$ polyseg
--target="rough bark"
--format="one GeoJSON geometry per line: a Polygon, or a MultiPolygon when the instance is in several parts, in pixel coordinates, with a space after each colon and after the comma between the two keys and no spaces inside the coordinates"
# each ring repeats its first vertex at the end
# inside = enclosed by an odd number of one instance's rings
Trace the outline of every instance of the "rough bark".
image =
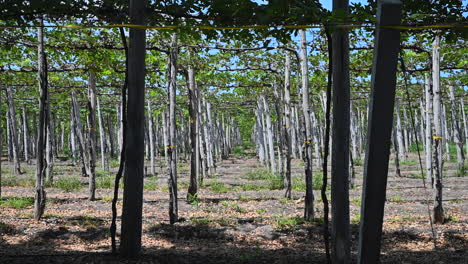
{"type": "Polygon", "coordinates": [[[282,178],[284,183],[284,165],[285,163],[283,162],[284,158],[284,153],[283,155],[284,148],[284,144],[283,121],[283,113],[282,109],[283,109],[281,97],[276,84],[272,84],[275,101],[275,110],[277,118],[276,122],[277,140],[277,148],[278,164],[278,168],[277,170],[282,178]]]}
{"type": "Polygon", "coordinates": [[[151,100],[148,100],[148,130],[150,159],[150,171],[151,175],[156,175],[155,164],[155,152],[154,127],[152,111],[151,100]]]}
{"type": "Polygon", "coordinates": [[[81,159],[83,168],[84,176],[89,177],[91,177],[91,171],[89,157],[89,153],[87,150],[88,148],[87,143],[85,137],[83,133],[83,128],[81,120],[80,111],[80,107],[76,98],[76,92],[72,90],[72,100],[73,112],[74,126],[74,130],[78,140],[78,143],[81,154],[81,159]]]}
{"type": "Polygon", "coordinates": [[[285,72],[284,95],[284,118],[285,122],[284,131],[286,149],[285,160],[286,165],[285,168],[285,175],[284,179],[285,195],[286,198],[291,199],[292,195],[291,194],[292,187],[291,174],[291,167],[292,149],[291,130],[292,132],[291,123],[291,107],[290,103],[291,99],[290,94],[291,83],[290,85],[291,67],[291,59],[289,54],[286,54],[285,59],[285,72]]]}
{"type": "Polygon", "coordinates": [[[399,101],[397,98],[395,102],[396,120],[396,133],[398,148],[397,147],[398,152],[397,154],[399,158],[399,160],[406,160],[406,150],[404,142],[404,136],[401,119],[400,114],[400,106],[399,101]]]}
{"type": "Polygon", "coordinates": [[[177,180],[177,152],[176,145],[177,147],[176,134],[176,92],[177,70],[177,55],[178,57],[177,35],[173,32],[171,40],[171,50],[169,56],[169,65],[170,71],[168,91],[168,105],[169,115],[167,124],[168,128],[168,144],[166,146],[168,157],[168,181],[170,197],[169,204],[169,211],[170,223],[173,224],[178,221],[177,180]]]}
{"type": "Polygon", "coordinates": [[[27,115],[25,107],[24,106],[22,110],[23,118],[23,150],[24,148],[23,154],[25,162],[30,163],[30,143],[29,145],[30,139],[28,123],[27,115]]]}
{"type": "Polygon", "coordinates": [[[306,38],[306,34],[304,30],[300,30],[300,35],[301,43],[300,47],[301,51],[301,57],[300,62],[301,74],[302,86],[301,84],[302,94],[302,106],[304,125],[303,129],[304,141],[304,163],[305,171],[306,193],[305,199],[304,218],[310,220],[314,218],[314,197],[313,193],[312,170],[312,137],[311,133],[312,131],[310,119],[309,92],[308,81],[308,63],[306,38]]]}
{"type": "Polygon", "coordinates": [[[468,156],[468,127],[466,119],[465,109],[463,99],[462,97],[460,100],[460,106],[462,114],[464,129],[464,140],[466,149],[466,153],[468,156]]]}
{"type": "Polygon", "coordinates": [[[72,157],[72,164],[75,165],[76,165],[77,158],[76,139],[76,135],[75,131],[76,131],[75,127],[76,127],[74,115],[74,108],[73,103],[71,103],[71,107],[70,124],[70,142],[72,157]]]}
{"type": "Polygon", "coordinates": [[[432,152],[432,140],[433,142],[432,133],[432,115],[433,109],[432,105],[433,105],[432,89],[429,76],[427,74],[425,77],[425,114],[426,118],[425,131],[425,137],[426,147],[425,151],[426,169],[426,179],[430,181],[433,187],[433,175],[432,152]]]}
{"type": "Polygon", "coordinates": [[[273,137],[272,125],[270,112],[267,100],[266,100],[264,95],[260,97],[263,104],[264,113],[266,122],[267,146],[268,145],[269,166],[272,173],[276,173],[277,171],[274,148],[273,137]]]}
{"type": "Polygon", "coordinates": [[[88,94],[88,117],[89,123],[88,127],[89,143],[89,164],[90,174],[88,179],[89,181],[89,195],[88,199],[92,201],[95,200],[95,188],[96,190],[95,182],[96,172],[95,174],[96,167],[97,145],[97,140],[96,129],[97,131],[96,122],[96,110],[97,106],[96,83],[96,79],[94,71],[89,71],[88,94]]]}
{"type": "MultiPolygon", "coordinates": [[[[2,197],[2,167],[3,149],[3,128],[4,127],[0,126],[0,200],[2,197]]],[[[0,92],[0,106],[2,102],[2,97],[0,92]]],[[[2,113],[0,108],[0,117],[2,113]]]]}
{"type": "Polygon", "coordinates": [[[394,147],[394,155],[395,169],[395,173],[397,177],[401,177],[400,163],[400,159],[398,153],[399,153],[399,149],[397,141],[396,130],[394,125],[394,128],[392,132],[392,144],[394,147]]]}
{"type": "Polygon", "coordinates": [[[45,157],[47,165],[45,172],[46,181],[49,183],[53,183],[53,177],[54,155],[54,148],[53,137],[54,131],[52,123],[51,107],[49,103],[49,106],[47,110],[47,118],[48,122],[46,130],[46,150],[45,157]]]}
{"type": "Polygon", "coordinates": [[[18,130],[16,116],[16,112],[14,102],[14,98],[12,86],[8,85],[7,88],[8,115],[9,130],[12,144],[12,150],[14,166],[13,169],[13,173],[17,174],[21,174],[20,161],[20,152],[18,144],[18,130]]]}
{"type": "Polygon", "coordinates": [[[199,171],[197,170],[198,156],[197,147],[198,129],[197,131],[198,116],[197,101],[198,103],[195,81],[195,74],[193,66],[189,64],[188,67],[187,77],[188,95],[189,99],[190,133],[190,184],[188,189],[187,200],[189,202],[193,201],[196,198],[198,190],[198,175],[199,171]]]}
{"type": "Polygon", "coordinates": [[[96,104],[97,102],[97,110],[99,129],[100,144],[101,164],[101,169],[104,170],[109,170],[107,161],[106,160],[107,153],[106,148],[106,136],[104,127],[104,123],[100,105],[100,101],[99,98],[95,98],[97,99],[96,104]]]}
{"type": "MultiPolygon", "coordinates": [[[[46,135],[47,119],[48,97],[47,62],[44,49],[43,27],[38,27],[38,66],[39,92],[40,99],[39,104],[39,120],[37,137],[36,158],[35,187],[34,217],[37,221],[41,218],[45,210],[46,196],[44,185],[46,164],[44,154],[46,135]]],[[[43,23],[42,19],[39,20],[41,26],[43,23]]]]}
{"type": "Polygon", "coordinates": [[[440,67],[439,69],[440,57],[439,53],[440,45],[440,36],[436,35],[433,43],[432,58],[432,63],[433,67],[432,72],[433,82],[433,110],[434,112],[433,119],[435,131],[435,142],[433,155],[434,163],[433,162],[435,175],[434,184],[434,205],[433,209],[434,217],[434,222],[437,223],[442,224],[444,220],[444,212],[442,202],[442,194],[443,150],[443,146],[442,113],[440,93],[440,67]]]}
{"type": "Polygon", "coordinates": [[[457,175],[462,176],[464,176],[464,161],[465,159],[463,151],[463,141],[461,128],[460,128],[458,112],[456,108],[456,105],[454,87],[453,83],[452,82],[449,86],[449,91],[451,106],[451,110],[453,126],[454,127],[453,132],[454,138],[454,142],[456,146],[457,156],[457,175]]]}

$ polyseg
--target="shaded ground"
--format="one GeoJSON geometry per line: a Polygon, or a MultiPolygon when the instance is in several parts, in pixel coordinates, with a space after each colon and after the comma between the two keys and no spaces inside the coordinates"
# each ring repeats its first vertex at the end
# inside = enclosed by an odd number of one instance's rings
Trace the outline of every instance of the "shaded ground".
{"type": "MultiPolygon", "coordinates": [[[[276,183],[262,170],[263,166],[254,159],[237,157],[220,162],[215,176],[206,179],[195,203],[187,204],[185,199],[188,180],[188,164],[180,165],[179,217],[183,220],[172,227],[168,223],[168,197],[164,170],[157,169],[160,175],[145,178],[143,253],[140,263],[324,263],[324,255],[320,217],[314,222],[305,222],[301,219],[303,208],[302,162],[298,160],[294,162],[295,189],[292,200],[283,199],[283,190],[273,190],[276,183]]],[[[34,165],[23,166],[27,173],[20,176],[10,176],[11,164],[2,167],[4,181],[24,186],[2,187],[2,200],[0,215],[0,263],[133,263],[137,261],[118,260],[108,254],[110,247],[109,237],[111,189],[101,189],[97,191],[98,201],[87,201],[86,178],[79,177],[79,168],[70,166],[69,162],[61,162],[55,166],[56,179],[67,179],[73,176],[82,183],[66,192],[66,185],[47,189],[48,201],[44,218],[38,222],[31,219],[32,211],[30,200],[18,198],[23,204],[5,202],[13,197],[32,197],[34,189],[30,186],[34,165]]],[[[447,224],[434,226],[438,244],[435,250],[428,218],[428,202],[433,198],[431,189],[424,190],[422,180],[414,178],[418,173],[418,165],[411,161],[402,166],[403,178],[397,178],[392,175],[394,168],[390,167],[381,262],[383,263],[466,263],[468,243],[468,177],[455,177],[454,164],[448,162],[445,166],[448,178],[444,179],[444,207],[447,218],[447,224]]],[[[357,166],[356,187],[350,191],[353,255],[356,251],[362,176],[362,166],[357,166]]],[[[322,216],[322,208],[319,192],[316,191],[316,217],[322,216]]],[[[106,172],[100,171],[101,188],[108,187],[106,172]]]]}

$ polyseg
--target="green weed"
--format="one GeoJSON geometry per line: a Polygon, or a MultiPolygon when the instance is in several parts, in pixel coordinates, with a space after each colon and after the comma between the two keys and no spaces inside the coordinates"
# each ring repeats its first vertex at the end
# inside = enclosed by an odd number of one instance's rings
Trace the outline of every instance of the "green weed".
{"type": "Polygon", "coordinates": [[[351,220],[352,223],[355,224],[356,224],[360,223],[360,219],[361,217],[360,213],[357,213],[351,220]]]}
{"type": "Polygon", "coordinates": [[[97,177],[96,180],[96,188],[99,189],[111,189],[114,187],[115,177],[114,175],[108,175],[106,176],[97,177]]]}
{"type": "Polygon", "coordinates": [[[152,179],[148,179],[144,184],[144,190],[149,191],[153,191],[157,189],[158,187],[158,185],[156,181],[156,178],[152,179]]]}
{"type": "Polygon", "coordinates": [[[79,226],[83,228],[95,228],[101,225],[102,221],[103,220],[90,216],[85,216],[80,216],[76,218],[71,220],[71,224],[74,225],[79,226]]]}
{"type": "Polygon", "coordinates": [[[226,186],[222,183],[218,182],[213,182],[209,184],[210,189],[214,192],[217,193],[226,193],[232,190],[226,186]]]}
{"type": "Polygon", "coordinates": [[[362,202],[361,199],[362,198],[357,197],[352,199],[351,198],[351,203],[357,205],[355,206],[359,206],[360,207],[362,202]]]}
{"type": "Polygon", "coordinates": [[[20,187],[34,187],[35,185],[35,179],[31,177],[32,178],[18,178],[15,176],[9,176],[5,177],[2,177],[2,186],[6,186],[13,187],[15,186],[20,187]]]}
{"type": "Polygon", "coordinates": [[[54,187],[65,191],[66,192],[70,192],[75,190],[79,190],[83,188],[83,187],[78,177],[74,176],[70,176],[72,177],[65,177],[56,179],[54,183],[51,185],[54,187]]]}
{"type": "Polygon", "coordinates": [[[0,208],[10,208],[21,209],[29,207],[33,205],[34,203],[34,198],[32,197],[5,197],[1,199],[0,200],[0,208]]]}
{"type": "Polygon", "coordinates": [[[401,195],[396,195],[394,196],[388,201],[393,202],[401,202],[403,201],[401,195]]]}
{"type": "MultiPolygon", "coordinates": [[[[306,191],[306,186],[305,179],[302,177],[293,177],[292,180],[292,189],[296,191],[306,191]]],[[[323,175],[321,172],[313,175],[312,181],[314,190],[321,190],[322,185],[323,181],[323,175]]],[[[330,185],[327,185],[327,190],[331,189],[330,188],[330,185]]]]}
{"type": "Polygon", "coordinates": [[[417,164],[417,162],[413,160],[400,160],[399,163],[400,165],[413,166],[417,164]]]}

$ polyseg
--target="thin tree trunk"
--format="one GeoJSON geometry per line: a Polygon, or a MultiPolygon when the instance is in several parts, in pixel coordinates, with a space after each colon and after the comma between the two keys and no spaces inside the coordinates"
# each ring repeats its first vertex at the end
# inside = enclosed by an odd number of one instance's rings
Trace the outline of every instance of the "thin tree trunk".
{"type": "Polygon", "coordinates": [[[260,97],[263,103],[264,111],[266,122],[266,128],[268,145],[269,159],[270,168],[272,173],[276,173],[277,171],[276,165],[274,148],[273,139],[272,123],[271,120],[270,112],[267,100],[266,100],[264,95],[260,97]]]}
{"type": "MultiPolygon", "coordinates": [[[[47,62],[44,50],[43,27],[38,27],[38,66],[39,84],[40,88],[39,93],[40,97],[39,106],[39,123],[38,127],[36,151],[37,151],[36,158],[35,187],[34,217],[38,222],[44,213],[46,200],[46,193],[44,189],[45,170],[47,166],[44,155],[47,121],[48,96],[47,62]]],[[[43,21],[41,18],[39,22],[43,26],[43,21]]]]}
{"type": "Polygon", "coordinates": [[[443,167],[442,126],[442,114],[440,94],[440,72],[439,65],[440,59],[439,55],[440,43],[440,36],[436,35],[433,45],[432,61],[433,69],[432,73],[433,79],[433,102],[434,116],[435,138],[434,155],[433,153],[434,163],[435,180],[434,182],[435,186],[434,193],[434,206],[433,210],[434,216],[434,222],[437,223],[442,224],[444,220],[444,212],[442,204],[442,177],[443,167]]]}
{"type": "Polygon", "coordinates": [[[457,175],[460,176],[464,176],[464,161],[465,159],[463,151],[463,143],[462,134],[458,120],[459,120],[458,113],[456,107],[455,95],[453,83],[452,82],[449,86],[449,92],[451,104],[452,111],[452,119],[454,130],[453,128],[454,141],[456,146],[457,154],[457,175]]]}
{"type": "MultiPolygon", "coordinates": [[[[0,126],[0,200],[2,197],[2,167],[3,149],[3,129],[1,125],[0,126]]],[[[2,105],[2,97],[0,92],[0,105],[2,105]]],[[[0,108],[0,117],[2,113],[0,108]]]]}
{"type": "Polygon", "coordinates": [[[198,106],[199,126],[199,132],[200,150],[201,168],[200,166],[201,171],[199,184],[202,185],[203,183],[204,177],[206,179],[208,167],[207,169],[206,146],[205,135],[206,131],[203,125],[201,125],[206,123],[204,119],[202,114],[203,110],[202,109],[201,96],[198,96],[198,106]]]}
{"type": "Polygon", "coordinates": [[[425,99],[426,109],[425,113],[426,117],[425,131],[426,151],[425,149],[426,167],[426,179],[431,181],[431,186],[433,186],[434,179],[433,178],[432,150],[432,140],[433,142],[432,133],[432,124],[433,100],[432,89],[429,76],[426,73],[425,78],[425,91],[426,95],[425,99]]]}
{"type": "Polygon", "coordinates": [[[397,98],[395,103],[396,119],[396,133],[398,148],[397,147],[398,152],[397,154],[399,158],[399,160],[403,161],[406,160],[404,137],[402,125],[400,115],[400,106],[399,101],[397,98]]]}
{"type": "Polygon", "coordinates": [[[450,142],[450,136],[447,123],[447,113],[445,105],[442,101],[442,98],[440,102],[441,104],[441,112],[442,132],[442,136],[441,134],[442,140],[443,145],[444,143],[445,148],[445,152],[446,160],[449,161],[451,160],[450,151],[449,140],[450,142]]]}
{"type": "Polygon", "coordinates": [[[74,129],[77,136],[80,150],[81,154],[81,158],[85,176],[90,178],[92,174],[90,166],[89,156],[89,152],[87,151],[88,147],[86,143],[87,143],[83,134],[83,129],[80,114],[80,108],[76,98],[76,92],[72,91],[73,116],[75,128],[74,129]]]}
{"type": "Polygon", "coordinates": [[[99,98],[95,98],[97,99],[96,104],[97,102],[97,110],[99,126],[100,145],[101,163],[101,169],[104,170],[108,169],[108,166],[106,166],[106,149],[105,145],[106,145],[105,141],[106,135],[105,137],[105,132],[103,119],[101,111],[100,102],[99,98]]]}
{"type": "Polygon", "coordinates": [[[284,144],[283,121],[283,114],[282,109],[284,108],[282,105],[281,97],[276,84],[273,84],[273,90],[275,101],[275,110],[277,118],[276,122],[277,124],[276,131],[277,129],[277,139],[278,161],[278,171],[284,182],[284,165],[285,163],[283,162],[284,156],[283,152],[284,148],[284,144]]]}
{"type": "Polygon", "coordinates": [[[284,116],[285,122],[284,131],[286,147],[286,153],[285,160],[286,166],[284,182],[285,192],[285,198],[292,199],[291,190],[292,190],[291,171],[292,145],[291,135],[292,130],[291,123],[290,87],[291,86],[290,82],[291,70],[291,59],[289,54],[285,54],[285,72],[284,95],[284,116]]]}
{"type": "Polygon", "coordinates": [[[96,175],[95,171],[96,165],[97,140],[96,131],[96,107],[97,103],[96,94],[96,79],[94,71],[89,71],[88,96],[88,114],[89,124],[88,128],[89,140],[89,162],[90,174],[88,179],[89,181],[89,195],[88,199],[91,201],[95,200],[95,191],[96,187],[95,180],[96,175]]]}
{"type": "Polygon", "coordinates": [[[150,165],[150,171],[151,175],[156,175],[155,166],[155,151],[154,132],[154,126],[152,112],[151,100],[148,99],[148,127],[149,133],[148,131],[149,137],[150,165]]]}
{"type": "Polygon", "coordinates": [[[257,149],[259,161],[262,163],[265,163],[267,159],[265,153],[266,146],[264,144],[265,141],[264,138],[263,128],[262,121],[263,114],[261,112],[259,107],[257,107],[255,111],[256,119],[256,131],[255,131],[257,143],[257,149]]]}
{"type": "Polygon", "coordinates": [[[308,77],[308,67],[307,62],[308,58],[307,53],[306,32],[304,30],[300,30],[301,46],[301,62],[302,92],[302,105],[304,125],[303,129],[304,141],[304,148],[305,146],[304,155],[305,176],[306,188],[305,205],[304,212],[304,218],[311,221],[314,217],[314,196],[313,192],[312,171],[312,138],[311,134],[312,130],[311,126],[310,117],[308,77]]]}
{"type": "Polygon", "coordinates": [[[53,183],[53,172],[54,160],[53,139],[53,130],[51,114],[51,108],[50,103],[47,110],[47,116],[48,124],[46,128],[46,152],[45,156],[47,165],[45,172],[46,181],[49,183],[53,183]]]}
{"type": "Polygon", "coordinates": [[[8,103],[9,127],[12,145],[13,160],[14,164],[14,168],[13,169],[15,174],[21,174],[20,162],[20,158],[18,142],[18,137],[17,133],[18,133],[16,118],[16,112],[14,104],[14,97],[12,88],[9,84],[7,87],[7,95],[8,103]]]}
{"type": "Polygon", "coordinates": [[[191,163],[190,168],[190,184],[188,189],[187,200],[189,203],[197,198],[198,186],[198,173],[199,173],[197,164],[199,159],[197,149],[198,128],[197,130],[198,123],[197,94],[195,82],[195,75],[193,67],[190,63],[188,66],[187,82],[189,102],[190,130],[190,159],[191,163]]]}
{"type": "Polygon", "coordinates": [[[399,153],[399,149],[397,141],[396,130],[397,129],[393,129],[392,134],[392,143],[394,147],[395,152],[394,155],[395,169],[395,173],[397,177],[401,177],[400,163],[400,159],[398,153],[399,153]]]}
{"type": "Polygon", "coordinates": [[[71,113],[70,126],[71,124],[70,131],[70,141],[72,156],[72,161],[73,165],[76,165],[77,158],[76,141],[76,131],[75,127],[76,127],[74,115],[74,107],[72,102],[71,104],[71,113]]]}
{"type": "Polygon", "coordinates": [[[177,180],[177,152],[176,145],[177,147],[176,136],[176,95],[177,63],[178,49],[177,42],[178,42],[176,33],[173,32],[171,42],[171,50],[169,55],[170,71],[168,91],[168,102],[169,116],[167,124],[168,126],[168,141],[169,145],[166,146],[168,154],[168,169],[169,175],[168,179],[170,196],[169,207],[169,211],[170,223],[173,224],[178,221],[177,180]]]}
{"type": "Polygon", "coordinates": [[[24,154],[24,158],[25,162],[30,163],[29,144],[30,146],[29,141],[30,136],[29,134],[28,121],[25,107],[24,106],[22,110],[23,116],[23,140],[24,154]]]}
{"type": "Polygon", "coordinates": [[[462,114],[463,121],[464,127],[464,133],[465,137],[464,140],[466,149],[466,153],[468,156],[468,127],[466,119],[465,109],[464,107],[463,98],[461,98],[460,101],[460,106],[462,114]]]}
{"type": "MultiPolygon", "coordinates": [[[[113,159],[115,156],[115,144],[114,128],[112,124],[112,118],[110,114],[108,114],[107,117],[107,127],[108,133],[107,133],[109,137],[110,155],[113,159]]],[[[120,122],[118,119],[117,122],[120,122]]]]}
{"type": "MultiPolygon", "coordinates": [[[[6,134],[7,151],[8,161],[13,161],[13,146],[11,138],[11,127],[10,122],[11,124],[10,117],[10,112],[7,108],[6,115],[6,126],[7,136],[6,134]]],[[[8,95],[6,96],[8,97],[8,95]]],[[[6,99],[8,100],[8,98],[6,99]]]]}

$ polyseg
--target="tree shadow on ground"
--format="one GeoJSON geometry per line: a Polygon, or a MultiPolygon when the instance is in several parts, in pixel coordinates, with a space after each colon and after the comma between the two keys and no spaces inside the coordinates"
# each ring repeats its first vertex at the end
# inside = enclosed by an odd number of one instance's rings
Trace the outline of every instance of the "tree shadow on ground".
{"type": "MultiPolygon", "coordinates": [[[[213,226],[209,224],[178,224],[174,225],[162,224],[155,225],[145,230],[146,234],[160,241],[166,241],[172,243],[172,247],[160,247],[154,246],[144,247],[141,256],[137,259],[127,260],[108,254],[109,247],[100,249],[107,252],[64,251],[59,249],[61,243],[65,243],[74,236],[80,239],[84,243],[90,243],[108,236],[108,226],[89,227],[84,231],[78,231],[63,227],[38,231],[27,242],[16,244],[8,244],[0,239],[0,254],[8,251],[10,255],[4,254],[0,259],[0,263],[17,264],[44,263],[172,263],[190,264],[234,263],[325,263],[321,234],[321,226],[315,225],[306,227],[300,226],[278,230],[268,231],[278,235],[259,241],[243,240],[231,233],[233,229],[248,229],[248,225],[255,227],[266,225],[249,224],[237,226],[213,226]],[[296,240],[292,243],[276,243],[276,246],[264,247],[265,245],[274,244],[280,236],[286,237],[295,236],[296,240]],[[36,242],[42,242],[42,250],[32,250],[36,242]]],[[[402,230],[383,233],[381,263],[436,263],[465,264],[468,256],[467,248],[468,242],[465,235],[454,231],[442,233],[443,239],[436,250],[417,249],[417,241],[428,242],[428,235],[410,230],[402,230]]],[[[358,233],[358,224],[353,224],[351,229],[353,236],[353,261],[356,261],[356,249],[358,233]]],[[[21,230],[10,230],[8,232],[21,233],[21,230]]]]}

